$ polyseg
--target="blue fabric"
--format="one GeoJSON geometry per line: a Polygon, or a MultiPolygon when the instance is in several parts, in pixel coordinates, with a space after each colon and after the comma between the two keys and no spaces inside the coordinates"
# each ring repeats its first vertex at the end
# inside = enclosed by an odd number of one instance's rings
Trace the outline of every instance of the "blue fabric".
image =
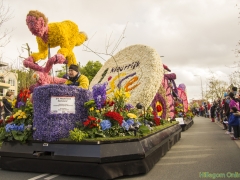
{"type": "Polygon", "coordinates": [[[230,113],[229,120],[228,124],[232,126],[238,126],[239,124],[239,116],[236,116],[232,113],[230,113]]]}

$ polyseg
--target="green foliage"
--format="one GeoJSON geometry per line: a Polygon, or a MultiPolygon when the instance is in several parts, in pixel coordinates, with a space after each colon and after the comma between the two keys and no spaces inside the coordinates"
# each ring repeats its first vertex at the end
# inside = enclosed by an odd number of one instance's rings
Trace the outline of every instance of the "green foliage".
{"type": "Polygon", "coordinates": [[[18,76],[18,90],[20,91],[22,89],[29,87],[34,84],[36,83],[34,79],[33,80],[32,76],[34,72],[33,70],[27,70],[29,71],[23,70],[17,70],[15,71],[14,69],[14,72],[16,72],[18,76]]]}
{"type": "Polygon", "coordinates": [[[69,136],[71,140],[78,142],[79,142],[86,138],[87,136],[88,138],[88,134],[86,132],[79,130],[81,129],[75,128],[74,129],[70,131],[70,136],[69,136]]]}
{"type": "Polygon", "coordinates": [[[88,77],[89,81],[90,83],[94,77],[100,69],[102,66],[102,65],[99,61],[93,62],[95,61],[88,61],[88,62],[85,66],[81,66],[80,69],[81,74],[83,74],[88,77]]]}
{"type": "Polygon", "coordinates": [[[194,115],[192,111],[190,110],[188,110],[185,115],[187,117],[185,118],[191,119],[195,116],[194,115]]]}
{"type": "Polygon", "coordinates": [[[101,129],[97,128],[93,128],[91,129],[87,129],[86,132],[87,133],[89,138],[105,137],[106,137],[101,129]]]}
{"type": "Polygon", "coordinates": [[[143,136],[149,133],[150,131],[150,129],[146,126],[141,125],[139,128],[139,130],[138,130],[141,135],[143,136]]]}
{"type": "Polygon", "coordinates": [[[61,70],[56,71],[57,75],[56,76],[61,78],[67,73],[66,69],[66,65],[63,65],[61,70]]]}

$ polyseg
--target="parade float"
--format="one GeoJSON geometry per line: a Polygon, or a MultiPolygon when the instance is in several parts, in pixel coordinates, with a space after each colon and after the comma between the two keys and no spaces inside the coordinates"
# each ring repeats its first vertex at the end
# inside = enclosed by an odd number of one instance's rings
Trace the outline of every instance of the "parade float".
{"type": "Polygon", "coordinates": [[[175,115],[176,113],[175,119],[181,118],[180,119],[179,124],[181,125],[182,129],[182,131],[184,131],[190,128],[193,124],[194,123],[193,118],[194,116],[188,104],[186,89],[186,88],[185,84],[179,84],[178,89],[177,87],[178,97],[179,97],[177,101],[175,101],[175,115]]]}
{"type": "Polygon", "coordinates": [[[35,70],[34,77],[37,83],[19,93],[13,114],[2,123],[0,129],[0,139],[4,141],[0,151],[0,167],[5,170],[24,171],[86,176],[102,179],[113,179],[117,177],[148,173],[158,160],[181,138],[182,129],[174,115],[173,98],[169,104],[169,98],[172,94],[172,86],[168,83],[169,79],[165,73],[166,66],[162,64],[160,57],[154,48],[144,45],[132,45],[120,51],[108,60],[98,72],[91,82],[89,90],[63,84],[67,79],[52,77],[48,73],[54,64],[76,64],[75,56],[72,51],[73,47],[82,44],[87,38],[86,33],[80,33],[75,23],[70,21],[48,24],[44,15],[37,11],[30,11],[27,17],[27,24],[31,32],[36,35],[40,52],[34,53],[23,62],[24,66],[35,70]],[[35,63],[40,59],[45,59],[51,48],[57,46],[61,47],[56,55],[49,57],[44,68],[35,63]],[[72,44],[67,49],[63,44],[63,39],[72,44]]]}
{"type": "Polygon", "coordinates": [[[163,119],[167,119],[169,120],[173,119],[179,122],[180,126],[182,127],[182,131],[184,131],[191,127],[193,123],[193,118],[194,116],[191,110],[188,105],[187,95],[186,90],[186,86],[183,84],[179,84],[178,88],[175,82],[176,78],[176,74],[174,73],[170,73],[171,71],[168,66],[164,65],[163,65],[165,72],[160,86],[151,104],[152,107],[157,114],[159,116],[163,118],[163,119]]]}

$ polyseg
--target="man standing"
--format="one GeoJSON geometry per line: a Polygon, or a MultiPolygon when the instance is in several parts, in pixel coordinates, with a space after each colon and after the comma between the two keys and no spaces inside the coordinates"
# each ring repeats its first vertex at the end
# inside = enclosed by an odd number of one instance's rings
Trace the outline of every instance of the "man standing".
{"type": "Polygon", "coordinates": [[[78,86],[84,89],[88,89],[89,87],[89,81],[87,77],[83,75],[79,72],[79,68],[78,65],[71,64],[69,67],[68,76],[69,76],[67,82],[66,80],[65,84],[74,86],[78,86]]]}

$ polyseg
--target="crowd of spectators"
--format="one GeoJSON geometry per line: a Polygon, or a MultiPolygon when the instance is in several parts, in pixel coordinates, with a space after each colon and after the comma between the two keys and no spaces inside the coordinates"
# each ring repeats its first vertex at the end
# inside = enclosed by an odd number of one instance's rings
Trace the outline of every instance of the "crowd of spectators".
{"type": "Polygon", "coordinates": [[[231,87],[233,88],[227,90],[224,94],[224,96],[222,99],[220,98],[216,100],[211,103],[207,102],[204,102],[198,107],[193,108],[194,115],[201,116],[208,118],[213,122],[217,121],[223,125],[223,130],[226,130],[225,134],[231,134],[231,139],[234,140],[238,140],[240,136],[240,90],[237,89],[237,87],[231,87]]]}

